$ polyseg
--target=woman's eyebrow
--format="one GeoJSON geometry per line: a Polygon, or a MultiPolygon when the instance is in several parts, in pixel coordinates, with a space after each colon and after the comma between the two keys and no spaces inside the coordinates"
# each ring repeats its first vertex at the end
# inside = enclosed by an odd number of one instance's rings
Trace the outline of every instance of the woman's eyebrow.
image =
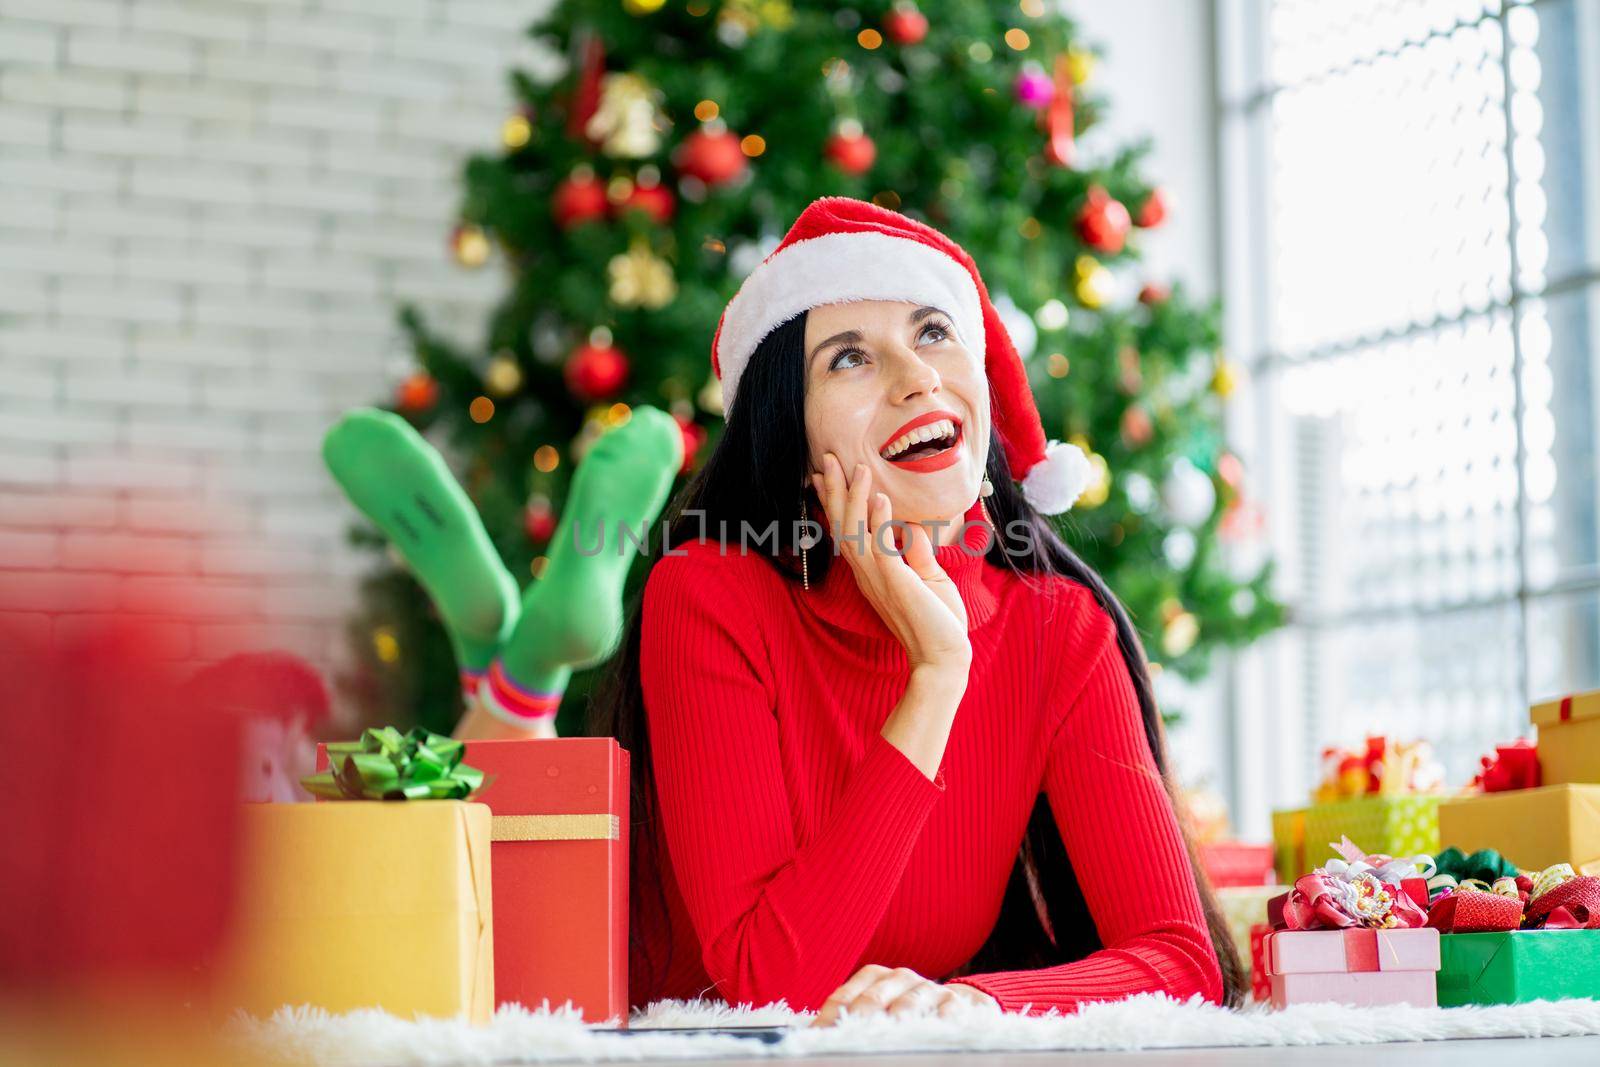
{"type": "MultiPolygon", "coordinates": [[[[852,329],[838,333],[818,343],[813,349],[809,358],[813,358],[824,349],[834,344],[848,342],[861,342],[863,337],[860,331],[852,329]]],[[[914,324],[933,314],[944,314],[941,309],[933,306],[923,306],[912,311],[907,319],[909,323],[914,324]]]]}
{"type": "Polygon", "coordinates": [[[824,349],[834,344],[846,342],[859,342],[863,340],[863,336],[859,330],[852,329],[834,335],[817,344],[813,349],[809,358],[813,358],[824,349]]]}

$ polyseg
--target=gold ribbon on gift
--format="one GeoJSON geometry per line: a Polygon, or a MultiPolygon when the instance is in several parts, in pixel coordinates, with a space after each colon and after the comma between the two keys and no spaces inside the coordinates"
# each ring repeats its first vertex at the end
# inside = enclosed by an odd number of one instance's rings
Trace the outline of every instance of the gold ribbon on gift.
{"type": "Polygon", "coordinates": [[[562,814],[496,815],[492,818],[491,841],[607,840],[620,840],[620,818],[617,814],[598,813],[594,814],[562,814]]]}

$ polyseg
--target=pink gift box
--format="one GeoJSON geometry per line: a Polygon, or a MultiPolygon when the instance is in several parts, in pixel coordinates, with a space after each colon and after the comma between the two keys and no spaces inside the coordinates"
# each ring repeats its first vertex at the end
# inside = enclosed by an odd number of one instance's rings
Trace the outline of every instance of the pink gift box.
{"type": "Polygon", "coordinates": [[[1265,966],[1269,974],[1322,973],[1329,972],[1420,971],[1436,972],[1440,968],[1439,931],[1433,927],[1389,929],[1351,928],[1339,930],[1277,930],[1268,935],[1264,949],[1265,966]]]}
{"type": "Polygon", "coordinates": [[[1406,1003],[1422,1006],[1436,1006],[1436,973],[1440,968],[1439,931],[1430,927],[1389,929],[1350,928],[1339,930],[1273,930],[1266,938],[1263,948],[1264,966],[1270,977],[1270,1000],[1275,1007],[1318,1001],[1334,1001],[1359,1005],[1406,1003]]]}
{"type": "Polygon", "coordinates": [[[1422,1007],[1437,1007],[1436,973],[1425,971],[1335,972],[1275,974],[1270,977],[1270,997],[1273,1007],[1281,1009],[1293,1004],[1330,1001],[1358,1006],[1377,1006],[1404,1003],[1422,1007]]]}

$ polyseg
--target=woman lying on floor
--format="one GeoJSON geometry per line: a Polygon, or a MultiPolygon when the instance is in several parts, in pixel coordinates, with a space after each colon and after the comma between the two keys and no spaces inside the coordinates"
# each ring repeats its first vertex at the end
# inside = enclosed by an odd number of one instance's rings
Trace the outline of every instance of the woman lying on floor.
{"type": "Polygon", "coordinates": [[[1041,517],[1067,510],[1085,487],[1089,468],[1081,449],[1046,440],[1021,364],[970,257],[944,235],[909,217],[851,198],[815,200],[725,309],[712,348],[728,421],[718,447],[664,516],[666,552],[658,552],[612,668],[595,696],[590,733],[615,736],[633,757],[631,1003],[715,993],[732,1004],[783,1001],[828,1023],[849,1011],[942,1011],[966,1001],[1037,1013],[1149,991],[1234,1004],[1240,995],[1240,966],[1178,818],[1147,666],[1125,609],[1041,517]]]}

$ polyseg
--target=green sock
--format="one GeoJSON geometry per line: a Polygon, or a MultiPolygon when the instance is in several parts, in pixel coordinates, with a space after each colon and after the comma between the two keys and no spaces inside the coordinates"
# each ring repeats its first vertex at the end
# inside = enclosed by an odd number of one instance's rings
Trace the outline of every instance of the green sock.
{"type": "Polygon", "coordinates": [[[478,514],[437,451],[402,417],[376,409],[361,408],[348,411],[323,439],[324,462],[351,502],[383,531],[400,552],[440,611],[461,667],[476,672],[486,669],[517,616],[519,590],[486,533],[478,514]]]}
{"type": "Polygon", "coordinates": [[[519,685],[534,690],[551,687],[547,680],[561,675],[566,668],[591,666],[610,655],[621,636],[623,583],[637,552],[634,539],[643,540],[646,526],[663,508],[683,458],[682,434],[675,419],[656,407],[638,406],[627,423],[604,434],[590,447],[579,465],[541,577],[524,593],[521,617],[500,653],[506,674],[519,685]]]}

